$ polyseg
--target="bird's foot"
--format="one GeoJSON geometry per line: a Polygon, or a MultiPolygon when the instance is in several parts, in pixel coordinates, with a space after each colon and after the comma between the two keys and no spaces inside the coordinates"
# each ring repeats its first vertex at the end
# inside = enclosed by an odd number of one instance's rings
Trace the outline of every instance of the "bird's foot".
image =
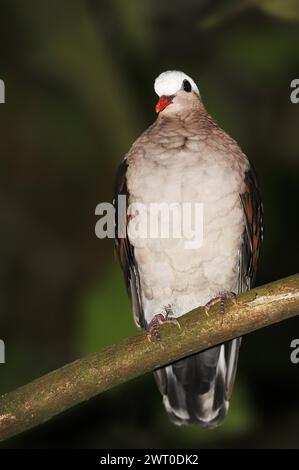
{"type": "Polygon", "coordinates": [[[168,307],[165,307],[165,314],[163,313],[156,314],[148,325],[147,328],[148,333],[148,337],[150,341],[154,340],[155,341],[161,341],[160,329],[161,325],[166,323],[170,323],[174,324],[180,328],[180,325],[177,319],[169,316],[172,311],[171,310],[170,306],[166,306],[168,307]]]}
{"type": "Polygon", "coordinates": [[[224,292],[220,292],[217,296],[208,301],[205,306],[205,311],[207,315],[211,307],[217,304],[218,303],[220,303],[220,307],[221,323],[222,325],[225,312],[225,300],[231,299],[234,303],[237,303],[236,296],[237,295],[233,292],[225,291],[224,292]]]}

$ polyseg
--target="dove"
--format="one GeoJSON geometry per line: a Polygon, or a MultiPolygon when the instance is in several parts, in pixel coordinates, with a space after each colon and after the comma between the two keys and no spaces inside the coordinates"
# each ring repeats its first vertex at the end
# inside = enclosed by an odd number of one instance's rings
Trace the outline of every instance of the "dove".
{"type": "MultiPolygon", "coordinates": [[[[212,305],[220,302],[220,314],[225,322],[225,299],[234,299],[235,295],[251,289],[254,284],[263,232],[263,209],[254,169],[236,141],[221,129],[205,108],[198,88],[192,78],[180,71],[165,71],[156,78],[154,88],[159,98],[156,105],[157,119],[133,144],[120,165],[116,177],[114,196],[116,233],[121,225],[124,230],[123,237],[116,234],[115,246],[132,306],[133,316],[137,327],[146,329],[153,340],[161,341],[159,330],[163,322],[179,322],[179,317],[199,306],[205,306],[207,312],[212,305]],[[145,229],[145,220],[161,220],[161,213],[150,211],[153,204],[163,204],[167,207],[181,208],[186,204],[200,204],[202,208],[202,243],[186,248],[186,234],[180,236],[151,236],[145,229]],[[121,221],[118,213],[118,196],[126,197],[127,211],[121,221]],[[135,231],[131,229],[134,221],[135,231]]],[[[154,374],[167,414],[176,425],[197,424],[206,428],[212,428],[221,424],[227,413],[235,379],[241,338],[237,338],[155,370],[154,374]]],[[[163,225],[178,229],[181,222],[180,218],[166,218],[163,225]]],[[[190,210],[190,219],[195,216],[190,210]]]]}

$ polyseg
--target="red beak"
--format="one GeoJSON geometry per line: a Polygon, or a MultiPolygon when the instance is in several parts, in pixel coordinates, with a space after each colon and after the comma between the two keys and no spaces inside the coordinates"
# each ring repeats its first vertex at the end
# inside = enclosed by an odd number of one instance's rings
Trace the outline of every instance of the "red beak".
{"type": "Polygon", "coordinates": [[[172,101],[171,97],[165,96],[167,95],[162,95],[157,103],[155,107],[156,112],[158,113],[165,109],[168,105],[172,103],[172,101]]]}

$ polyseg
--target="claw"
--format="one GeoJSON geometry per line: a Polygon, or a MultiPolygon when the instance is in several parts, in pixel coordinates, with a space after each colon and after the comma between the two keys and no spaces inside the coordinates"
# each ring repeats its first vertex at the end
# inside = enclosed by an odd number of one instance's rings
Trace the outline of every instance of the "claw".
{"type": "Polygon", "coordinates": [[[172,317],[168,317],[171,312],[170,306],[165,308],[166,316],[162,313],[156,314],[153,318],[149,324],[147,329],[148,331],[148,337],[151,342],[153,338],[156,341],[161,341],[160,328],[161,325],[166,323],[170,323],[174,324],[180,328],[181,328],[179,323],[177,319],[172,317]]]}
{"type": "Polygon", "coordinates": [[[205,306],[205,311],[207,316],[210,309],[210,308],[218,303],[220,303],[221,324],[223,323],[223,320],[225,312],[225,300],[230,299],[235,303],[237,303],[236,296],[237,295],[233,292],[226,291],[224,292],[220,292],[219,295],[207,302],[205,306]]]}

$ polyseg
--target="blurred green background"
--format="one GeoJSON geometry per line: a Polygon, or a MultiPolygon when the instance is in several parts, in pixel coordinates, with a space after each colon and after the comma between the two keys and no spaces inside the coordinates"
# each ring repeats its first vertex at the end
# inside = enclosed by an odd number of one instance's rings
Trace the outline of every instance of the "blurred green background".
{"type": "MultiPolygon", "coordinates": [[[[121,273],[113,254],[113,240],[98,240],[94,233],[96,204],[111,200],[116,168],[136,137],[155,119],[153,81],[160,72],[169,69],[182,69],[197,82],[207,108],[221,126],[235,138],[256,166],[265,208],[265,238],[256,283],[261,284],[296,272],[298,264],[298,204],[299,106],[290,102],[290,81],[299,77],[299,2],[295,0],[253,0],[249,1],[183,0],[0,0],[0,77],[6,83],[6,103],[0,106],[0,179],[0,336],[6,343],[6,365],[0,364],[0,393],[6,392],[74,359],[135,332],[121,273]]],[[[121,386],[61,415],[48,423],[2,444],[3,448],[124,447],[299,447],[299,367],[290,363],[290,341],[299,336],[299,320],[295,319],[250,335],[243,341],[237,380],[228,417],[220,428],[210,431],[194,427],[176,427],[168,421],[152,376],[148,375],[121,386]]]]}

